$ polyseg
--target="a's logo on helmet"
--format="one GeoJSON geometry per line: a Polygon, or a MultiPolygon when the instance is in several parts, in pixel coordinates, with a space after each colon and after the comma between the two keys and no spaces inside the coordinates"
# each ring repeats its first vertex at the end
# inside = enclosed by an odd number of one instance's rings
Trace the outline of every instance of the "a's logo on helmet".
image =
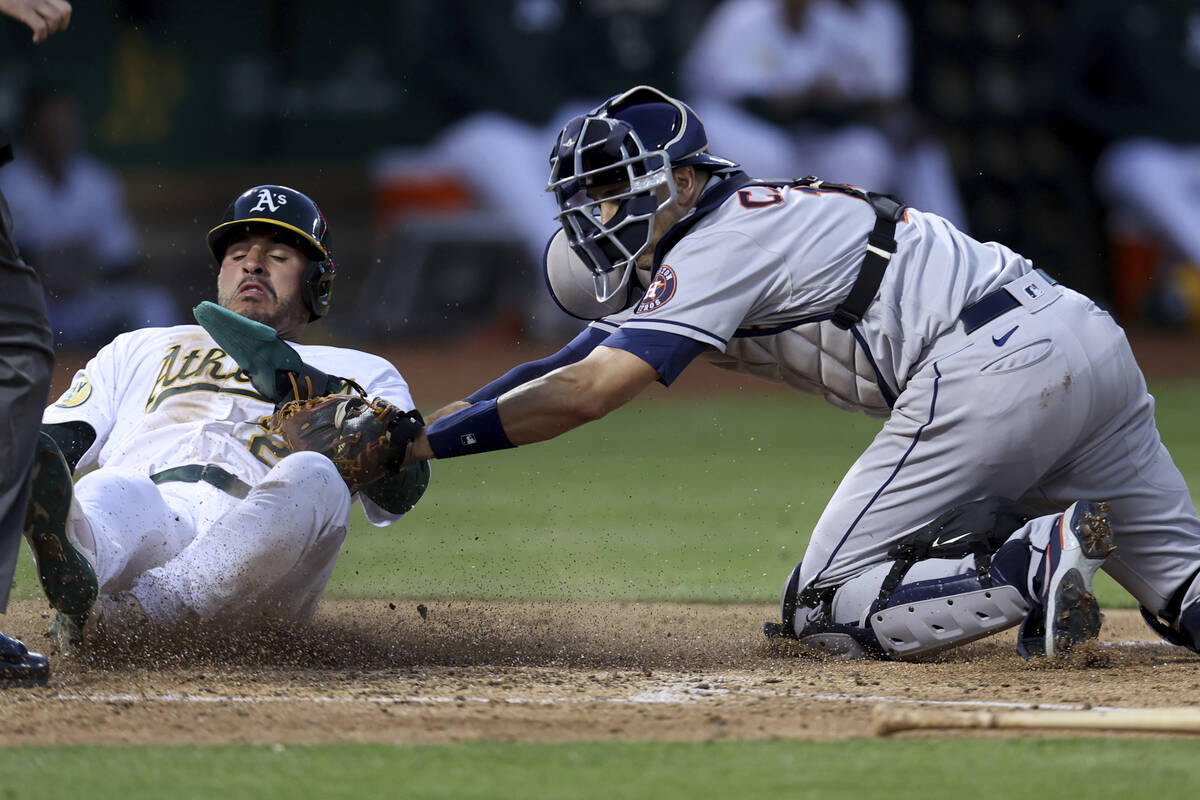
{"type": "Polygon", "coordinates": [[[258,201],[256,205],[250,209],[250,212],[255,212],[267,210],[271,212],[276,212],[280,206],[285,205],[287,201],[287,196],[281,193],[273,197],[269,189],[263,188],[258,191],[258,201]]]}
{"type": "Polygon", "coordinates": [[[647,313],[663,306],[674,296],[677,285],[676,275],[669,266],[661,265],[657,271],[648,289],[635,310],[635,314],[647,313]]]}

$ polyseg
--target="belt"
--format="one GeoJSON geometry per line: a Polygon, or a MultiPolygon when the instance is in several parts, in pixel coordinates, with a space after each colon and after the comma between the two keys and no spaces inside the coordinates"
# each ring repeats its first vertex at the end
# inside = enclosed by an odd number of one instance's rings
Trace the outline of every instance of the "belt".
{"type": "MultiPolygon", "coordinates": [[[[964,309],[960,314],[960,318],[965,328],[965,333],[969,334],[996,318],[1021,305],[1021,301],[1005,288],[1000,288],[984,296],[979,300],[964,309]]],[[[1056,280],[1040,268],[1035,271],[1052,285],[1058,284],[1056,280]]]]}
{"type": "Polygon", "coordinates": [[[251,486],[236,476],[216,465],[190,464],[167,469],[150,476],[151,480],[157,484],[168,482],[184,482],[193,483],[203,481],[236,498],[244,499],[251,490],[251,486]]]}

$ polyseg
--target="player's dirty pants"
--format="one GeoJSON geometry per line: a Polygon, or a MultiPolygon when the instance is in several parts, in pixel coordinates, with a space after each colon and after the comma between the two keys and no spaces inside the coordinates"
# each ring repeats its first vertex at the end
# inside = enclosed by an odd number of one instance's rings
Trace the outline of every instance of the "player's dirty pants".
{"type": "Polygon", "coordinates": [[[351,504],[350,493],[330,461],[320,454],[301,452],[282,459],[242,501],[206,483],[153,483],[145,476],[100,469],[79,480],[71,515],[75,539],[87,545],[89,530],[95,545],[95,562],[101,595],[129,588],[154,620],[162,622],[177,621],[192,613],[205,620],[225,617],[250,609],[284,619],[305,620],[311,617],[331,574],[346,533],[351,504]]]}
{"type": "MultiPolygon", "coordinates": [[[[1200,567],[1200,526],[1186,484],[1159,439],[1153,416],[1153,403],[1121,329],[1088,299],[1066,288],[1058,299],[1035,313],[1021,306],[967,335],[959,331],[941,338],[900,396],[890,418],[844,479],[818,522],[803,562],[799,586],[844,586],[834,601],[835,622],[861,620],[888,570],[887,550],[905,535],[955,506],[995,494],[1016,499],[1050,516],[1036,517],[1012,536],[1028,540],[1034,551],[1029,571],[1036,572],[1057,512],[1079,499],[1108,501],[1117,550],[1103,568],[1148,608],[1158,613],[1200,567]]],[[[934,560],[916,564],[904,583],[962,573],[974,567],[971,557],[960,561],[934,560]]],[[[1184,607],[1198,598],[1195,586],[1184,597],[1184,607]]]]}

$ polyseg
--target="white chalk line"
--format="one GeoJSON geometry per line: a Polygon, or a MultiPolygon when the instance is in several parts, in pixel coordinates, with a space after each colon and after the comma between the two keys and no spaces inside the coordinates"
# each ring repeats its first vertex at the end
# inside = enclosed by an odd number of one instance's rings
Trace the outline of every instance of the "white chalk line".
{"type": "MultiPolygon", "coordinates": [[[[57,694],[53,698],[60,701],[126,705],[137,704],[235,704],[256,705],[276,703],[409,705],[523,705],[538,706],[604,704],[628,705],[647,704],[687,705],[729,697],[750,696],[829,702],[971,708],[1121,711],[1145,709],[1089,705],[1078,703],[1047,703],[989,700],[942,700],[886,695],[862,695],[839,692],[807,692],[732,686],[700,688],[695,676],[672,675],[658,687],[623,697],[579,696],[493,698],[461,695],[455,696],[401,695],[351,696],[309,695],[271,696],[177,693],[147,694],[57,694]]],[[[1142,647],[1179,649],[1159,642],[1123,641],[1102,643],[1111,647],[1142,647]]],[[[700,682],[707,684],[735,684],[745,678],[718,675],[703,677],[700,682]]]]}
{"type": "MultiPolygon", "coordinates": [[[[146,694],[81,694],[59,693],[53,697],[58,701],[109,704],[238,704],[255,705],[277,703],[411,705],[439,705],[476,704],[550,706],[559,705],[606,704],[628,705],[645,704],[691,704],[733,696],[758,696],[836,702],[975,708],[1119,711],[1136,709],[1068,703],[1044,703],[986,700],[937,700],[899,696],[819,692],[777,691],[758,688],[697,688],[695,679],[676,674],[662,686],[623,697],[581,696],[491,698],[474,696],[436,696],[414,695],[349,696],[309,695],[273,696],[178,693],[146,694]]],[[[1110,641],[1101,643],[1103,647],[1156,649],[1188,652],[1183,648],[1159,641],[1110,641]]],[[[706,676],[702,682],[719,684],[742,680],[733,676],[706,676]]]]}
{"type": "Polygon", "coordinates": [[[1073,703],[1042,703],[987,700],[937,700],[899,696],[812,692],[779,692],[757,689],[696,690],[692,687],[668,687],[624,697],[567,697],[533,698],[525,697],[493,698],[469,696],[448,697],[426,696],[385,696],[363,697],[307,696],[277,697],[177,694],[142,695],[128,694],[55,695],[58,701],[125,705],[147,703],[245,704],[252,705],[276,703],[414,705],[451,705],[460,704],[529,705],[538,706],[604,704],[628,705],[647,704],[688,705],[724,697],[744,695],[833,702],[972,708],[1121,711],[1146,709],[1089,705],[1073,703]]]}

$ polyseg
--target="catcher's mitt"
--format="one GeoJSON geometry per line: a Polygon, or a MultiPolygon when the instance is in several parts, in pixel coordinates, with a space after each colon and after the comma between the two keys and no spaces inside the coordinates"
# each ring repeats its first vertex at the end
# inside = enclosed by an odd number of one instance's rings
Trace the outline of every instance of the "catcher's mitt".
{"type": "Polygon", "coordinates": [[[421,415],[415,409],[406,413],[380,397],[369,401],[357,394],[334,394],[307,399],[290,401],[277,408],[270,421],[270,430],[282,436],[291,450],[320,452],[330,458],[352,493],[406,466],[407,458],[412,442],[424,425],[421,415]]]}

